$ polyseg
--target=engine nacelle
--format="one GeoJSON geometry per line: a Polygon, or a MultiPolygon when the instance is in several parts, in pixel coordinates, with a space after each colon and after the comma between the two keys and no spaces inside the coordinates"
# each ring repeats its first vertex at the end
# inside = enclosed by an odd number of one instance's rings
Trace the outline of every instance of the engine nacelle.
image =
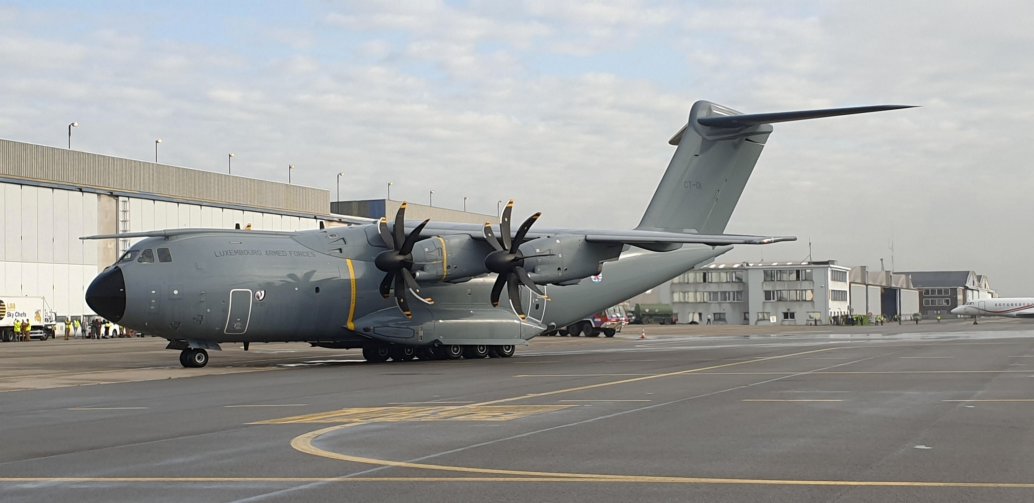
{"type": "Polygon", "coordinates": [[[492,250],[487,243],[472,238],[468,235],[449,235],[432,237],[417,242],[412,252],[414,265],[415,278],[419,281],[432,281],[461,282],[488,272],[484,264],[484,258],[492,250]]]}
{"type": "Polygon", "coordinates": [[[543,255],[547,256],[526,258],[524,262],[524,267],[533,281],[538,284],[568,284],[592,275],[601,274],[603,261],[616,259],[620,254],[623,247],[621,243],[587,243],[584,236],[557,236],[532,240],[519,247],[524,256],[543,255]]]}

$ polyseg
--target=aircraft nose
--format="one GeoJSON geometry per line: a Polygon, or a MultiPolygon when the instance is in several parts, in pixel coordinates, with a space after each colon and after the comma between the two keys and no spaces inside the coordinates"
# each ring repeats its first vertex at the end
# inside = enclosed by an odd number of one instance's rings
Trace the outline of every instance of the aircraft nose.
{"type": "Polygon", "coordinates": [[[124,314],[126,305],[125,283],[123,273],[120,267],[115,266],[104,271],[93,280],[86,292],[86,302],[96,313],[113,322],[118,322],[124,314]]]}
{"type": "Polygon", "coordinates": [[[952,314],[959,315],[957,314],[962,314],[963,310],[964,310],[963,306],[959,306],[959,307],[954,308],[949,312],[952,314]]]}

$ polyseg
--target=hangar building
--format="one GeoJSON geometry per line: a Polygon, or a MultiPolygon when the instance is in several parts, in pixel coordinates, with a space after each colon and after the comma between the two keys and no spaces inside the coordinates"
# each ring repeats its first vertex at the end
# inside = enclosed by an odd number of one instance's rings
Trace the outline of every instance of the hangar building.
{"type": "Polygon", "coordinates": [[[251,226],[255,229],[288,231],[318,227],[320,220],[336,218],[329,214],[330,202],[327,190],[273,182],[5,140],[0,142],[0,296],[43,296],[59,317],[93,315],[84,300],[85,290],[94,277],[132,244],[129,240],[79,240],[83,236],[173,228],[251,226]]]}

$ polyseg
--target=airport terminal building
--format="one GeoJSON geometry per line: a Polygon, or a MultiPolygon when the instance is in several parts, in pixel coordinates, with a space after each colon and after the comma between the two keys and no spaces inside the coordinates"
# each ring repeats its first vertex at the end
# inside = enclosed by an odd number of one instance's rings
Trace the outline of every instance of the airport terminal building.
{"type": "Polygon", "coordinates": [[[84,236],[176,228],[206,227],[213,228],[251,225],[254,229],[291,231],[318,227],[321,220],[331,219],[329,193],[325,190],[31,144],[0,139],[0,296],[42,296],[59,317],[93,315],[84,300],[85,290],[94,277],[132,244],[129,240],[80,240],[84,236]]]}

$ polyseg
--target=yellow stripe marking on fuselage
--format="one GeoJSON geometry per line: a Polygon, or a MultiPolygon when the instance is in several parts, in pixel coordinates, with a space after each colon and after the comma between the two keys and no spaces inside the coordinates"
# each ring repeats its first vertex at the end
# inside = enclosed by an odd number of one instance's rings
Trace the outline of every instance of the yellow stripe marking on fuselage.
{"type": "Polygon", "coordinates": [[[436,238],[441,242],[442,250],[442,263],[443,271],[442,282],[446,279],[448,274],[447,263],[447,253],[445,240],[441,236],[436,238]]]}
{"type": "Polygon", "coordinates": [[[349,311],[347,321],[347,329],[353,331],[355,330],[355,316],[357,301],[357,281],[355,275],[355,271],[352,259],[346,259],[346,262],[348,270],[351,287],[351,295],[349,311]]]}

